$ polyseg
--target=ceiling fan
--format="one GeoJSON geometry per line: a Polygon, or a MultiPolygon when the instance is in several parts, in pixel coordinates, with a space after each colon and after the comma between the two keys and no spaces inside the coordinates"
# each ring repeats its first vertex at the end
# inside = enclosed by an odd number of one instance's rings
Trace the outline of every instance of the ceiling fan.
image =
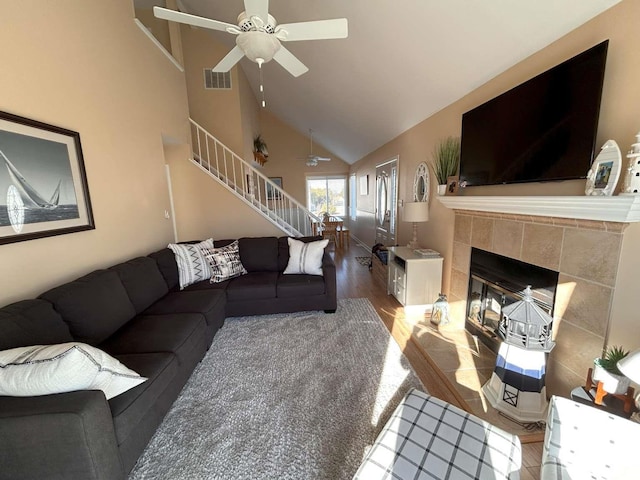
{"type": "Polygon", "coordinates": [[[348,24],[346,18],[284,24],[278,25],[274,17],[268,14],[269,0],[244,0],[245,10],[238,15],[237,25],[172,10],[157,6],[153,8],[154,14],[158,18],[185,24],[226,32],[237,35],[235,47],[213,68],[213,72],[227,72],[240,60],[245,56],[260,66],[273,59],[295,77],[299,76],[307,72],[308,68],[280,43],[283,41],[294,41],[347,38],[348,34],[348,24]]]}
{"type": "Polygon", "coordinates": [[[309,129],[310,145],[310,154],[305,158],[307,167],[308,166],[314,167],[317,166],[319,161],[330,161],[331,159],[327,157],[323,157],[313,154],[313,142],[312,131],[313,130],[309,129]]]}

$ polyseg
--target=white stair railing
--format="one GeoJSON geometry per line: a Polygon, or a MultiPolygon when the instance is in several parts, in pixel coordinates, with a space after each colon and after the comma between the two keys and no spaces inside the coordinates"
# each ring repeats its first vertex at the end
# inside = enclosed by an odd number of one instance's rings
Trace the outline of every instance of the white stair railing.
{"type": "Polygon", "coordinates": [[[276,184],[210,134],[194,120],[190,119],[191,126],[193,157],[192,161],[200,168],[275,225],[288,235],[295,236],[305,236],[312,235],[313,230],[312,225],[320,222],[320,218],[313,214],[276,184]]]}

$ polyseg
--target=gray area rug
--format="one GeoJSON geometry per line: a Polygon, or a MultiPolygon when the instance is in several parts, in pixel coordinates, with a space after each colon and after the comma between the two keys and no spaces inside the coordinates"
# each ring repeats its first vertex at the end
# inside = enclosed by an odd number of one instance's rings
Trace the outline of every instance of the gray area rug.
{"type": "Polygon", "coordinates": [[[329,479],[352,479],[365,453],[401,399],[411,387],[425,390],[398,346],[367,299],[342,299],[335,314],[314,311],[289,314],[229,318],[217,334],[207,355],[197,368],[132,472],[130,479],[329,479]]]}

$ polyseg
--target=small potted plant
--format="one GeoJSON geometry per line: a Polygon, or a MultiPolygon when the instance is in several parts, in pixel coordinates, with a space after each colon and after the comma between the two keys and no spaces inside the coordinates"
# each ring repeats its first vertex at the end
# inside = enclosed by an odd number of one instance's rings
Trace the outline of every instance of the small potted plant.
{"type": "Polygon", "coordinates": [[[267,145],[261,136],[261,134],[259,134],[254,137],[253,141],[254,149],[254,157],[255,161],[261,165],[264,165],[267,161],[268,153],[267,149],[267,145]]]}
{"type": "Polygon", "coordinates": [[[621,373],[617,366],[618,361],[627,356],[629,352],[618,346],[608,347],[603,356],[594,360],[593,380],[602,382],[604,391],[613,394],[622,394],[626,393],[631,381],[621,373]]]}
{"type": "Polygon", "coordinates": [[[433,152],[434,160],[432,167],[435,176],[438,182],[438,194],[443,195],[445,194],[448,177],[456,175],[458,169],[460,157],[460,138],[449,136],[442,140],[436,147],[433,152]]]}

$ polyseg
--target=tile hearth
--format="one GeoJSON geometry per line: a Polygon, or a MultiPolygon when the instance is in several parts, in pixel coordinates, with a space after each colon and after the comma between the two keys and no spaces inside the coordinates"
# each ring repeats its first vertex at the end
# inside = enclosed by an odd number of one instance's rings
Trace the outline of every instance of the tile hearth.
{"type": "Polygon", "coordinates": [[[476,415],[507,431],[523,436],[534,434],[541,436],[544,430],[530,430],[507,418],[493,408],[482,392],[481,387],[489,380],[495,365],[496,355],[479,340],[464,329],[464,325],[452,323],[445,326],[435,326],[431,324],[428,313],[424,315],[415,315],[407,314],[404,320],[417,342],[446,378],[452,387],[456,390],[466,409],[476,415]]]}

